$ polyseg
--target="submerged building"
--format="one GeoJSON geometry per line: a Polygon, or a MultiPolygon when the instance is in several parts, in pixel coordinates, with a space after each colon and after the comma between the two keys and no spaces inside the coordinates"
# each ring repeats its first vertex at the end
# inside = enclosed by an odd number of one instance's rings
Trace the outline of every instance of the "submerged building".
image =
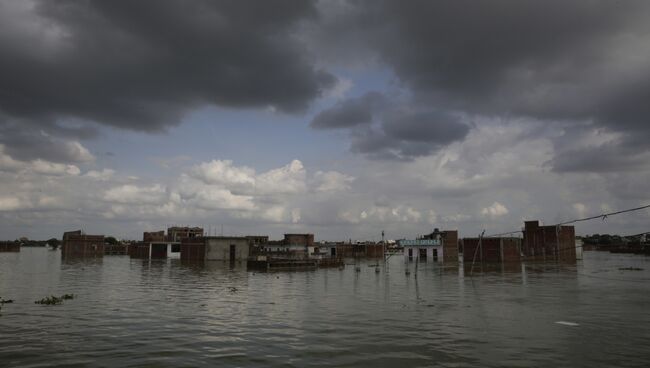
{"type": "Polygon", "coordinates": [[[104,247],[105,243],[104,239],[104,235],[89,235],[82,232],[82,230],[64,232],[62,240],[61,253],[62,257],[84,257],[88,256],[97,257],[103,257],[104,253],[104,247]]]}
{"type": "Polygon", "coordinates": [[[167,229],[167,240],[174,242],[179,242],[185,238],[196,238],[204,236],[204,229],[200,227],[178,227],[174,226],[167,229]]]}
{"type": "Polygon", "coordinates": [[[203,261],[207,260],[222,261],[244,261],[248,259],[250,253],[251,241],[246,237],[212,236],[207,237],[199,237],[185,238],[181,240],[180,259],[186,261],[203,261]]]}
{"type": "Polygon", "coordinates": [[[545,260],[572,261],[576,261],[576,249],[575,228],[572,226],[541,226],[537,220],[524,222],[524,226],[522,246],[522,252],[526,260],[545,260]]]}
{"type": "Polygon", "coordinates": [[[405,260],[423,260],[443,263],[458,262],[458,230],[448,230],[440,231],[437,227],[433,232],[413,240],[405,239],[398,241],[399,246],[403,247],[405,260]]]}
{"type": "Polygon", "coordinates": [[[486,237],[482,238],[462,238],[461,243],[464,262],[489,262],[493,263],[508,262],[520,262],[522,258],[521,255],[521,238],[509,237],[486,237]]]}

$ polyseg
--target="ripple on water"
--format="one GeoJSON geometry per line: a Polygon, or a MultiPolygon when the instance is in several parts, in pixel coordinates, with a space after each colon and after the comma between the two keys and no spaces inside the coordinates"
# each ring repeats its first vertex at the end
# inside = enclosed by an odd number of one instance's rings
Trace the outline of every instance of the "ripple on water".
{"type": "Polygon", "coordinates": [[[4,306],[0,318],[0,365],[30,367],[61,366],[259,366],[371,366],[375,367],[442,366],[643,366],[650,358],[645,346],[650,342],[649,283],[639,282],[650,277],[645,257],[585,252],[585,260],[574,266],[526,265],[517,269],[475,268],[472,272],[427,264],[405,265],[401,257],[394,257],[388,267],[381,265],[379,274],[363,263],[359,273],[352,267],[288,273],[247,272],[244,266],[212,262],[202,266],[180,264],[177,260],[148,262],[123,256],[61,262],[59,253],[33,248],[14,254],[0,254],[0,296],[16,300],[4,306]],[[36,305],[32,302],[46,295],[72,293],[77,297],[57,306],[36,305]],[[634,266],[645,270],[625,273],[618,268],[634,266]],[[556,321],[574,321],[578,326],[557,325],[556,321]]]}

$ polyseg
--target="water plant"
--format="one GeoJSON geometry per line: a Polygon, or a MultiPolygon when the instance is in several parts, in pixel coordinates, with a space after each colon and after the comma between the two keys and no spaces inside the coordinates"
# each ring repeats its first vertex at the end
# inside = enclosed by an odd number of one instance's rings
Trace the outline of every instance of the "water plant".
{"type": "Polygon", "coordinates": [[[62,304],[64,300],[74,299],[74,294],[64,294],[63,296],[57,297],[53,295],[50,296],[34,302],[36,304],[55,305],[62,304]]]}

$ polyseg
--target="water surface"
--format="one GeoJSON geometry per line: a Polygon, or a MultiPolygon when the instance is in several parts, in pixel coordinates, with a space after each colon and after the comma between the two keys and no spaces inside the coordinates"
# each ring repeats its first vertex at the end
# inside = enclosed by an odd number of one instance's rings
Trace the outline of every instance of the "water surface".
{"type": "Polygon", "coordinates": [[[0,312],[0,367],[126,367],[130,366],[157,367],[230,366],[263,367],[347,366],[398,367],[609,366],[648,366],[650,352],[650,257],[585,251],[585,259],[574,265],[533,264],[494,268],[475,267],[473,271],[427,264],[405,263],[402,256],[394,256],[386,266],[381,262],[379,274],[366,260],[358,273],[353,266],[304,272],[266,273],[247,271],[245,264],[209,263],[202,266],[181,264],[178,260],[145,261],[124,256],[107,256],[102,259],[62,261],[59,252],[40,248],[23,248],[20,253],[0,253],[0,297],[16,300],[13,304],[5,304],[0,312]],[[44,296],[74,293],[76,298],[55,306],[33,304],[44,296]],[[640,271],[618,270],[625,267],[638,267],[640,271]]]}

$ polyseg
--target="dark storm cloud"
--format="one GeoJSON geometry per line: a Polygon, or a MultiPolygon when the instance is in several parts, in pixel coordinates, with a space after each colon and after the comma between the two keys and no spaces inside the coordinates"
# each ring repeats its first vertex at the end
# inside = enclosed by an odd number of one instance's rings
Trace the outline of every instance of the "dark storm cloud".
{"type": "Polygon", "coordinates": [[[377,92],[369,92],[360,97],[353,98],[340,102],[328,109],[322,111],[315,116],[311,123],[312,128],[322,129],[345,128],[372,123],[373,115],[381,110],[387,102],[385,97],[381,94],[377,92]]]}
{"type": "MultiPolygon", "coordinates": [[[[286,0],[253,2],[227,1],[154,1],[125,2],[101,1],[38,1],[29,17],[3,18],[5,32],[0,41],[0,111],[14,119],[26,119],[46,125],[60,118],[77,118],[135,130],[156,131],[177,123],[188,109],[205,104],[238,107],[272,107],[289,112],[302,110],[325,89],[334,83],[334,76],[314,67],[293,35],[299,21],[315,18],[316,12],[311,2],[286,0]]],[[[4,4],[5,10],[18,4],[4,4]]]]}
{"type": "Polygon", "coordinates": [[[614,144],[603,144],[605,145],[573,149],[557,152],[552,160],[546,163],[554,172],[617,172],[644,169],[648,168],[648,161],[650,157],[646,152],[640,152],[635,148],[616,145],[614,144]]]}
{"type": "Polygon", "coordinates": [[[29,161],[39,159],[53,162],[64,163],[82,163],[92,161],[94,158],[91,153],[78,142],[61,139],[42,130],[34,129],[28,126],[6,126],[0,125],[0,142],[4,147],[4,152],[16,160],[29,161]]]}
{"type": "Polygon", "coordinates": [[[386,134],[391,137],[402,140],[414,142],[426,142],[436,145],[446,145],[454,141],[462,139],[467,135],[469,128],[466,124],[459,123],[457,118],[450,114],[444,112],[434,111],[432,112],[410,113],[397,114],[393,113],[393,116],[384,121],[383,128],[386,134]]]}
{"type": "Polygon", "coordinates": [[[418,157],[428,155],[451,143],[464,139],[470,130],[469,126],[461,122],[458,117],[448,113],[439,111],[419,112],[390,111],[382,114],[382,122],[379,126],[352,131],[352,139],[351,151],[364,154],[369,158],[380,160],[395,160],[408,161],[418,157]]]}
{"type": "MultiPolygon", "coordinates": [[[[552,1],[536,2],[511,0],[478,2],[456,1],[362,1],[348,2],[345,7],[325,4],[323,9],[334,14],[314,37],[325,45],[323,49],[344,58],[348,55],[353,58],[357,49],[373,53],[394,71],[401,82],[413,92],[414,103],[473,114],[508,117],[526,117],[545,121],[591,121],[597,126],[624,133],[623,143],[647,150],[650,133],[650,49],[648,41],[650,4],[646,1],[552,1]]],[[[594,166],[585,162],[585,169],[594,166]]],[[[578,169],[578,162],[570,167],[578,169]]]]}

